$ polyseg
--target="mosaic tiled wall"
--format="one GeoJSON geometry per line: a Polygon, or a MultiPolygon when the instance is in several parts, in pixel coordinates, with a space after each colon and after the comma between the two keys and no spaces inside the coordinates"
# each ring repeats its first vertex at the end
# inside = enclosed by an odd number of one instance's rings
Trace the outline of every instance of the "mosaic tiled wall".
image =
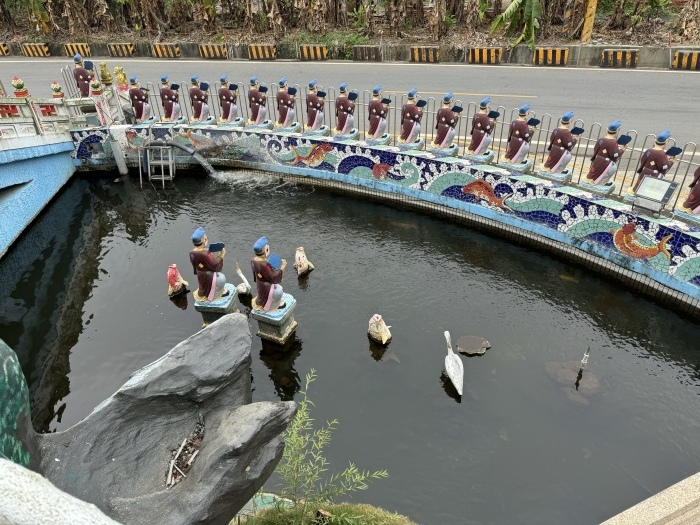
{"type": "MultiPolygon", "coordinates": [[[[700,229],[678,220],[640,216],[631,211],[631,206],[577,189],[491,166],[478,165],[462,159],[441,157],[425,152],[405,152],[393,147],[369,147],[355,141],[337,142],[327,139],[264,131],[257,132],[209,127],[203,128],[154,126],[150,129],[136,127],[112,129],[112,135],[119,140],[135,165],[136,148],[150,139],[166,140],[195,149],[214,165],[247,165],[264,169],[344,182],[418,198],[492,219],[578,248],[648,277],[694,298],[700,298],[700,229]]],[[[109,162],[109,148],[95,156],[86,145],[104,141],[105,131],[74,132],[75,154],[78,161],[93,163],[109,162]]],[[[191,162],[191,156],[180,160],[191,162]]]]}

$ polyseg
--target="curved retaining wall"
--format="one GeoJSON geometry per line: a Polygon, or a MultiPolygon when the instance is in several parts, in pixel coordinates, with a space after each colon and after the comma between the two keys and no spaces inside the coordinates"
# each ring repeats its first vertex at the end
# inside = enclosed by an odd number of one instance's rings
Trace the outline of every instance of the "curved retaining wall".
{"type": "MultiPolygon", "coordinates": [[[[459,218],[480,228],[494,231],[516,241],[538,246],[578,261],[591,268],[630,283],[635,290],[648,294],[696,317],[700,317],[700,229],[681,221],[661,217],[657,219],[633,213],[630,205],[601,197],[579,189],[456,158],[441,158],[426,152],[403,152],[394,147],[370,147],[355,141],[337,142],[269,131],[235,131],[215,127],[181,128],[175,132],[171,126],[156,126],[150,130],[154,139],[169,140],[194,148],[214,165],[245,167],[276,172],[316,184],[370,195],[381,200],[389,200],[459,218]]],[[[104,141],[106,130],[73,132],[76,161],[86,166],[109,164],[108,151],[103,159],[93,153],[84,144],[104,141]]],[[[137,165],[136,148],[148,139],[149,130],[144,127],[135,126],[111,131],[122,144],[131,165],[137,165]]],[[[191,157],[178,157],[179,161],[192,163],[191,157]]]]}

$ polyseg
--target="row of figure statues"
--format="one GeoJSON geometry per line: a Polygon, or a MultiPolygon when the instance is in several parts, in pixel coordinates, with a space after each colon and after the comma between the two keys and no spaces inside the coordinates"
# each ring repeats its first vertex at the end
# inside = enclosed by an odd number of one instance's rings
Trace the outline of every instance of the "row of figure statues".
{"type": "MultiPolygon", "coordinates": [[[[218,96],[221,113],[218,123],[224,125],[270,128],[274,126],[292,131],[301,131],[301,126],[296,120],[296,103],[297,89],[289,86],[287,78],[280,78],[276,95],[277,121],[272,123],[267,114],[267,87],[260,84],[257,75],[250,78],[248,92],[249,117],[246,122],[238,113],[239,85],[228,82],[228,75],[221,75],[218,96]]],[[[335,101],[335,128],[331,131],[325,123],[326,93],[318,89],[317,80],[313,79],[308,83],[305,103],[306,117],[304,132],[332,135],[338,139],[357,139],[359,135],[354,116],[358,94],[349,90],[347,82],[340,84],[335,101]]],[[[605,136],[597,139],[590,159],[591,165],[579,184],[592,191],[609,195],[615,188],[614,178],[627,145],[633,139],[628,135],[620,135],[621,121],[615,120],[607,126],[605,136]]],[[[568,111],[561,116],[558,126],[550,133],[545,162],[535,172],[539,176],[564,183],[570,181],[572,170],[568,169],[578,137],[585,130],[574,126],[574,112],[568,111]]],[[[503,167],[521,172],[532,169],[532,160],[528,158],[531,142],[540,120],[530,117],[531,108],[528,103],[518,108],[518,115],[509,125],[504,154],[498,164],[503,167]]],[[[485,96],[471,120],[470,139],[463,156],[468,159],[488,163],[493,160],[492,137],[500,113],[491,110],[491,99],[485,96]]],[[[646,175],[662,179],[673,165],[675,157],[683,151],[677,147],[666,148],[671,132],[666,129],[655,136],[654,145],[643,152],[633,182],[628,191],[633,195],[646,175]]],[[[456,154],[458,145],[454,142],[462,108],[454,104],[454,94],[446,93],[436,114],[434,134],[427,150],[448,155],[456,154]]],[[[421,126],[426,101],[419,99],[417,89],[411,88],[401,109],[400,133],[396,144],[404,149],[424,149],[421,126]]],[[[370,144],[387,144],[392,137],[387,133],[390,99],[383,96],[382,87],[378,84],[372,90],[368,106],[366,141],[370,144]]],[[[195,75],[191,79],[189,94],[193,122],[215,123],[210,114],[208,84],[195,75]]],[[[179,97],[179,84],[169,82],[168,75],[162,75],[160,93],[164,121],[183,121],[179,97]]],[[[148,90],[140,85],[136,77],[131,76],[129,94],[136,122],[152,120],[148,90]]],[[[691,183],[691,194],[680,207],[682,211],[694,214],[700,212],[700,168],[698,168],[691,183]]],[[[89,95],[91,74],[80,56],[76,54],[74,76],[82,97],[89,95]]]]}

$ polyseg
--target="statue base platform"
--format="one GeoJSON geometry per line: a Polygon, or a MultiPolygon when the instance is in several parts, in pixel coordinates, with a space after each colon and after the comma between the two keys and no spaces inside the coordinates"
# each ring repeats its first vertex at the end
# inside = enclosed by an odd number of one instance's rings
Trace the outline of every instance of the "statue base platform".
{"type": "Polygon", "coordinates": [[[494,157],[494,150],[488,150],[483,154],[479,155],[475,154],[471,154],[467,152],[462,156],[464,159],[477,162],[484,164],[490,164],[494,157]]]}
{"type": "Polygon", "coordinates": [[[336,134],[333,136],[333,140],[336,141],[353,140],[357,140],[359,136],[359,130],[356,128],[352,128],[348,133],[344,134],[336,134]]]}
{"type": "Polygon", "coordinates": [[[696,215],[684,210],[679,207],[676,207],[673,213],[674,217],[678,218],[682,220],[689,221],[700,225],[700,215],[696,215]]]}
{"type": "Polygon", "coordinates": [[[391,137],[388,133],[386,133],[376,138],[370,137],[366,138],[365,143],[369,146],[381,146],[389,144],[391,137]]]}
{"type": "Polygon", "coordinates": [[[195,298],[194,309],[202,314],[204,325],[207,325],[217,320],[227,314],[232,313],[236,310],[233,305],[237,294],[236,287],[230,283],[225,283],[225,288],[230,294],[211,301],[200,301],[195,298]]]}
{"type": "Polygon", "coordinates": [[[570,169],[566,169],[562,172],[556,173],[547,171],[541,168],[537,170],[536,175],[538,177],[563,184],[567,183],[571,180],[572,172],[570,169]]]}
{"type": "Polygon", "coordinates": [[[502,160],[498,162],[498,166],[506,169],[522,173],[526,173],[530,171],[533,163],[531,159],[527,159],[522,162],[518,163],[513,163],[502,160]]]}
{"type": "Polygon", "coordinates": [[[216,124],[216,118],[213,116],[208,116],[205,120],[199,121],[201,120],[192,120],[190,126],[191,127],[207,126],[216,124]]]}
{"type": "Polygon", "coordinates": [[[296,307],[296,299],[290,294],[284,292],[282,300],[285,304],[285,308],[266,312],[262,310],[254,309],[251,312],[251,316],[258,321],[259,330],[256,334],[263,339],[281,345],[285,344],[289,338],[293,336],[298,323],[294,319],[293,313],[296,307]]]}
{"type": "Polygon", "coordinates": [[[416,150],[423,150],[424,146],[425,146],[425,142],[423,138],[419,138],[418,140],[411,142],[403,142],[399,140],[396,145],[401,151],[416,150]]]}
{"type": "Polygon", "coordinates": [[[220,128],[236,128],[243,127],[245,123],[245,120],[241,117],[239,117],[234,120],[230,122],[226,121],[221,122],[220,120],[218,124],[220,128]]]}
{"type": "Polygon", "coordinates": [[[445,148],[436,147],[433,145],[427,148],[427,151],[437,156],[442,157],[453,157],[457,155],[458,149],[458,143],[454,143],[449,146],[445,148]]]}
{"type": "Polygon", "coordinates": [[[246,123],[245,128],[251,130],[262,130],[266,129],[271,130],[274,126],[274,121],[268,119],[258,124],[249,120],[246,123]]]}
{"type": "Polygon", "coordinates": [[[310,128],[305,127],[303,131],[304,136],[330,136],[330,128],[326,125],[324,125],[319,128],[315,130],[310,128]]]}
{"type": "Polygon", "coordinates": [[[277,123],[273,131],[281,133],[296,133],[300,132],[301,128],[301,124],[298,122],[293,122],[291,125],[284,127],[278,124],[277,123]]]}
{"type": "Polygon", "coordinates": [[[579,186],[587,191],[601,195],[607,196],[611,194],[614,190],[617,184],[613,181],[606,184],[591,184],[582,180],[579,182],[579,186]]]}

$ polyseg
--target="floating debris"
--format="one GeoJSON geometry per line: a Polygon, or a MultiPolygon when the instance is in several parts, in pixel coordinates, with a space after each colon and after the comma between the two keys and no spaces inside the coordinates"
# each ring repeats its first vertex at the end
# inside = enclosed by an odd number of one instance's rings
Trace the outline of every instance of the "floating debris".
{"type": "Polygon", "coordinates": [[[579,283],[579,280],[576,278],[575,277],[564,274],[560,274],[559,277],[562,280],[566,282],[577,283],[579,283]]]}

